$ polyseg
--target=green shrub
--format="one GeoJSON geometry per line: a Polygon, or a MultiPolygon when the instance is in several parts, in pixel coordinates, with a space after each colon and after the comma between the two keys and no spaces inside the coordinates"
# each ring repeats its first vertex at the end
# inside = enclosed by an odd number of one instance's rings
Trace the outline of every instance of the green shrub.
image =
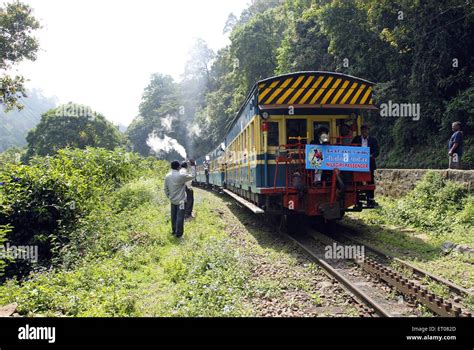
{"type": "Polygon", "coordinates": [[[464,209],[460,212],[458,217],[460,222],[469,226],[474,226],[474,195],[470,195],[464,202],[464,209]]]}
{"type": "MultiPolygon", "coordinates": [[[[125,183],[146,173],[164,171],[163,164],[152,159],[143,160],[136,154],[128,153],[121,149],[111,150],[89,148],[85,149],[61,149],[52,157],[36,157],[31,160],[29,165],[7,164],[0,174],[0,181],[5,182],[0,188],[0,224],[8,224],[12,226],[12,232],[7,236],[12,244],[39,244],[40,258],[47,262],[69,241],[71,232],[76,228],[79,221],[84,218],[95,208],[100,207],[113,191],[125,183]]],[[[122,197],[122,206],[127,200],[122,197]]],[[[144,198],[136,198],[137,202],[144,198]]]]}
{"type": "Polygon", "coordinates": [[[158,181],[154,180],[145,180],[141,181],[137,181],[131,182],[118,189],[114,194],[115,203],[115,207],[120,211],[132,209],[146,203],[153,203],[158,204],[159,200],[159,197],[157,192],[161,190],[161,186],[162,180],[158,181]]]}
{"type": "Polygon", "coordinates": [[[6,235],[10,232],[10,228],[7,226],[0,226],[0,279],[3,275],[5,266],[6,266],[6,257],[2,249],[4,246],[5,241],[6,243],[6,235]]]}
{"type": "Polygon", "coordinates": [[[134,286],[122,269],[117,267],[118,263],[116,260],[103,261],[98,259],[93,263],[84,264],[73,271],[47,271],[40,273],[31,273],[27,281],[21,284],[14,280],[8,280],[5,285],[0,286],[0,305],[14,302],[18,303],[18,312],[25,315],[38,314],[49,316],[134,316],[136,295],[129,293],[134,286]]]}
{"type": "Polygon", "coordinates": [[[468,193],[466,189],[460,184],[450,181],[446,181],[439,173],[433,172],[428,172],[417,184],[415,188],[404,197],[398,200],[392,205],[385,206],[382,210],[382,214],[396,223],[404,225],[410,225],[424,230],[430,232],[451,231],[453,222],[459,217],[467,222],[469,214],[469,209],[463,214],[458,214],[463,210],[468,193]]]}

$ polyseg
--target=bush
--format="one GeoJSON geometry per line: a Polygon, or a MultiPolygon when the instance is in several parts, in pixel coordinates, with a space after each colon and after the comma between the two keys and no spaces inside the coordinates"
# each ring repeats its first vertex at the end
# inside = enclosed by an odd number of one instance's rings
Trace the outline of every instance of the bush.
{"type": "Polygon", "coordinates": [[[159,197],[157,191],[161,189],[162,180],[159,182],[150,179],[150,180],[137,181],[131,182],[125,185],[119,189],[114,193],[114,205],[117,210],[121,211],[135,208],[143,204],[148,203],[159,203],[159,197]]]}
{"type": "Polygon", "coordinates": [[[469,212],[467,211],[462,215],[458,214],[463,210],[467,197],[467,190],[460,184],[450,181],[446,181],[439,173],[433,172],[428,172],[421,181],[417,183],[416,187],[403,198],[399,200],[393,205],[388,205],[383,209],[385,216],[401,224],[407,224],[430,232],[451,231],[453,222],[459,219],[468,221],[469,212]]]}
{"type": "Polygon", "coordinates": [[[0,226],[0,278],[3,276],[4,270],[6,264],[5,259],[6,261],[6,257],[3,252],[2,249],[6,240],[6,236],[10,230],[8,226],[0,226]]]}
{"type": "Polygon", "coordinates": [[[76,227],[77,223],[95,208],[102,205],[104,199],[114,190],[126,182],[144,173],[161,169],[152,159],[143,160],[138,155],[119,149],[112,151],[101,149],[88,148],[84,150],[78,149],[62,149],[53,157],[37,157],[32,159],[29,165],[7,164],[0,174],[0,181],[5,182],[0,188],[0,225],[11,224],[12,230],[8,237],[12,244],[39,244],[40,257],[48,262],[52,258],[57,246],[62,246],[68,242],[70,232],[76,227]]]}

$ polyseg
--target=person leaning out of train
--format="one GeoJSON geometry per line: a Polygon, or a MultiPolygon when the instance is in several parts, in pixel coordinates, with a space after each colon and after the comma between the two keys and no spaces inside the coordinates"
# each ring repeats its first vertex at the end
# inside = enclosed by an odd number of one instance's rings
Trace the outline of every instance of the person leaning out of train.
{"type": "MultiPolygon", "coordinates": [[[[193,217],[192,211],[193,213],[194,195],[194,191],[192,187],[192,180],[185,183],[185,187],[186,195],[187,199],[185,209],[185,219],[188,219],[193,217]]],[[[187,175],[188,173],[188,163],[184,161],[181,165],[180,173],[187,175]]],[[[189,175],[193,176],[193,180],[195,178],[195,174],[191,169],[191,174],[189,175]]]]}
{"type": "MultiPolygon", "coordinates": [[[[379,155],[379,145],[377,139],[374,137],[369,135],[370,129],[368,125],[362,125],[361,130],[361,135],[355,136],[351,143],[357,145],[364,147],[370,147],[370,164],[371,180],[368,184],[375,184],[374,177],[376,166],[376,159],[379,155]]],[[[374,199],[374,191],[367,191],[368,204],[374,206],[378,205],[374,199]]]]}
{"type": "Polygon", "coordinates": [[[349,146],[351,142],[352,138],[351,131],[351,127],[344,123],[340,125],[340,138],[338,143],[345,146],[349,146]]]}
{"type": "Polygon", "coordinates": [[[452,124],[452,129],[453,133],[449,141],[448,147],[449,165],[449,169],[462,169],[461,159],[463,152],[463,133],[461,130],[461,122],[457,121],[452,124]]]}
{"type": "Polygon", "coordinates": [[[191,181],[194,177],[186,172],[180,172],[180,161],[173,161],[171,164],[171,171],[166,175],[164,183],[164,190],[165,194],[171,203],[171,214],[172,234],[179,238],[184,234],[184,222],[186,207],[187,196],[186,193],[186,182],[191,181]]]}
{"type": "Polygon", "coordinates": [[[206,183],[206,187],[209,187],[209,173],[210,159],[207,155],[203,163],[204,172],[205,172],[206,183]]]}

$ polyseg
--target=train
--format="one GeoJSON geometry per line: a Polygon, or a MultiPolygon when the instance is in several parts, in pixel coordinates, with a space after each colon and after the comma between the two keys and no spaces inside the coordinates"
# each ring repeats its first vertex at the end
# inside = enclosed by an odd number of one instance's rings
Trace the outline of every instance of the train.
{"type": "Polygon", "coordinates": [[[339,220],[348,211],[359,211],[373,207],[368,194],[375,189],[373,169],[370,169],[370,149],[359,144],[353,144],[353,138],[361,133],[364,115],[377,108],[373,102],[373,82],[341,73],[320,71],[305,71],[275,76],[259,81],[253,86],[244,103],[227,129],[223,140],[213,151],[196,159],[196,185],[219,187],[255,213],[290,214],[299,214],[310,217],[321,217],[327,220],[339,220]]]}

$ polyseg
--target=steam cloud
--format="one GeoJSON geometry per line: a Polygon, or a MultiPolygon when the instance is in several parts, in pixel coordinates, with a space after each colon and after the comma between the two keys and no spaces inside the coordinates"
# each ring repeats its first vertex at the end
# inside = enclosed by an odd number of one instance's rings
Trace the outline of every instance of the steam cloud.
{"type": "Polygon", "coordinates": [[[172,125],[174,118],[173,116],[168,114],[166,117],[162,117],[161,120],[161,125],[163,129],[167,132],[171,131],[172,125]]]}
{"type": "Polygon", "coordinates": [[[177,140],[170,137],[166,135],[162,138],[157,135],[155,131],[149,135],[146,144],[158,155],[161,153],[168,153],[174,150],[182,156],[185,160],[187,157],[186,150],[177,140]]]}
{"type": "Polygon", "coordinates": [[[194,125],[193,123],[189,129],[189,135],[191,138],[194,137],[200,137],[202,133],[202,131],[198,124],[194,123],[194,125]]]}

